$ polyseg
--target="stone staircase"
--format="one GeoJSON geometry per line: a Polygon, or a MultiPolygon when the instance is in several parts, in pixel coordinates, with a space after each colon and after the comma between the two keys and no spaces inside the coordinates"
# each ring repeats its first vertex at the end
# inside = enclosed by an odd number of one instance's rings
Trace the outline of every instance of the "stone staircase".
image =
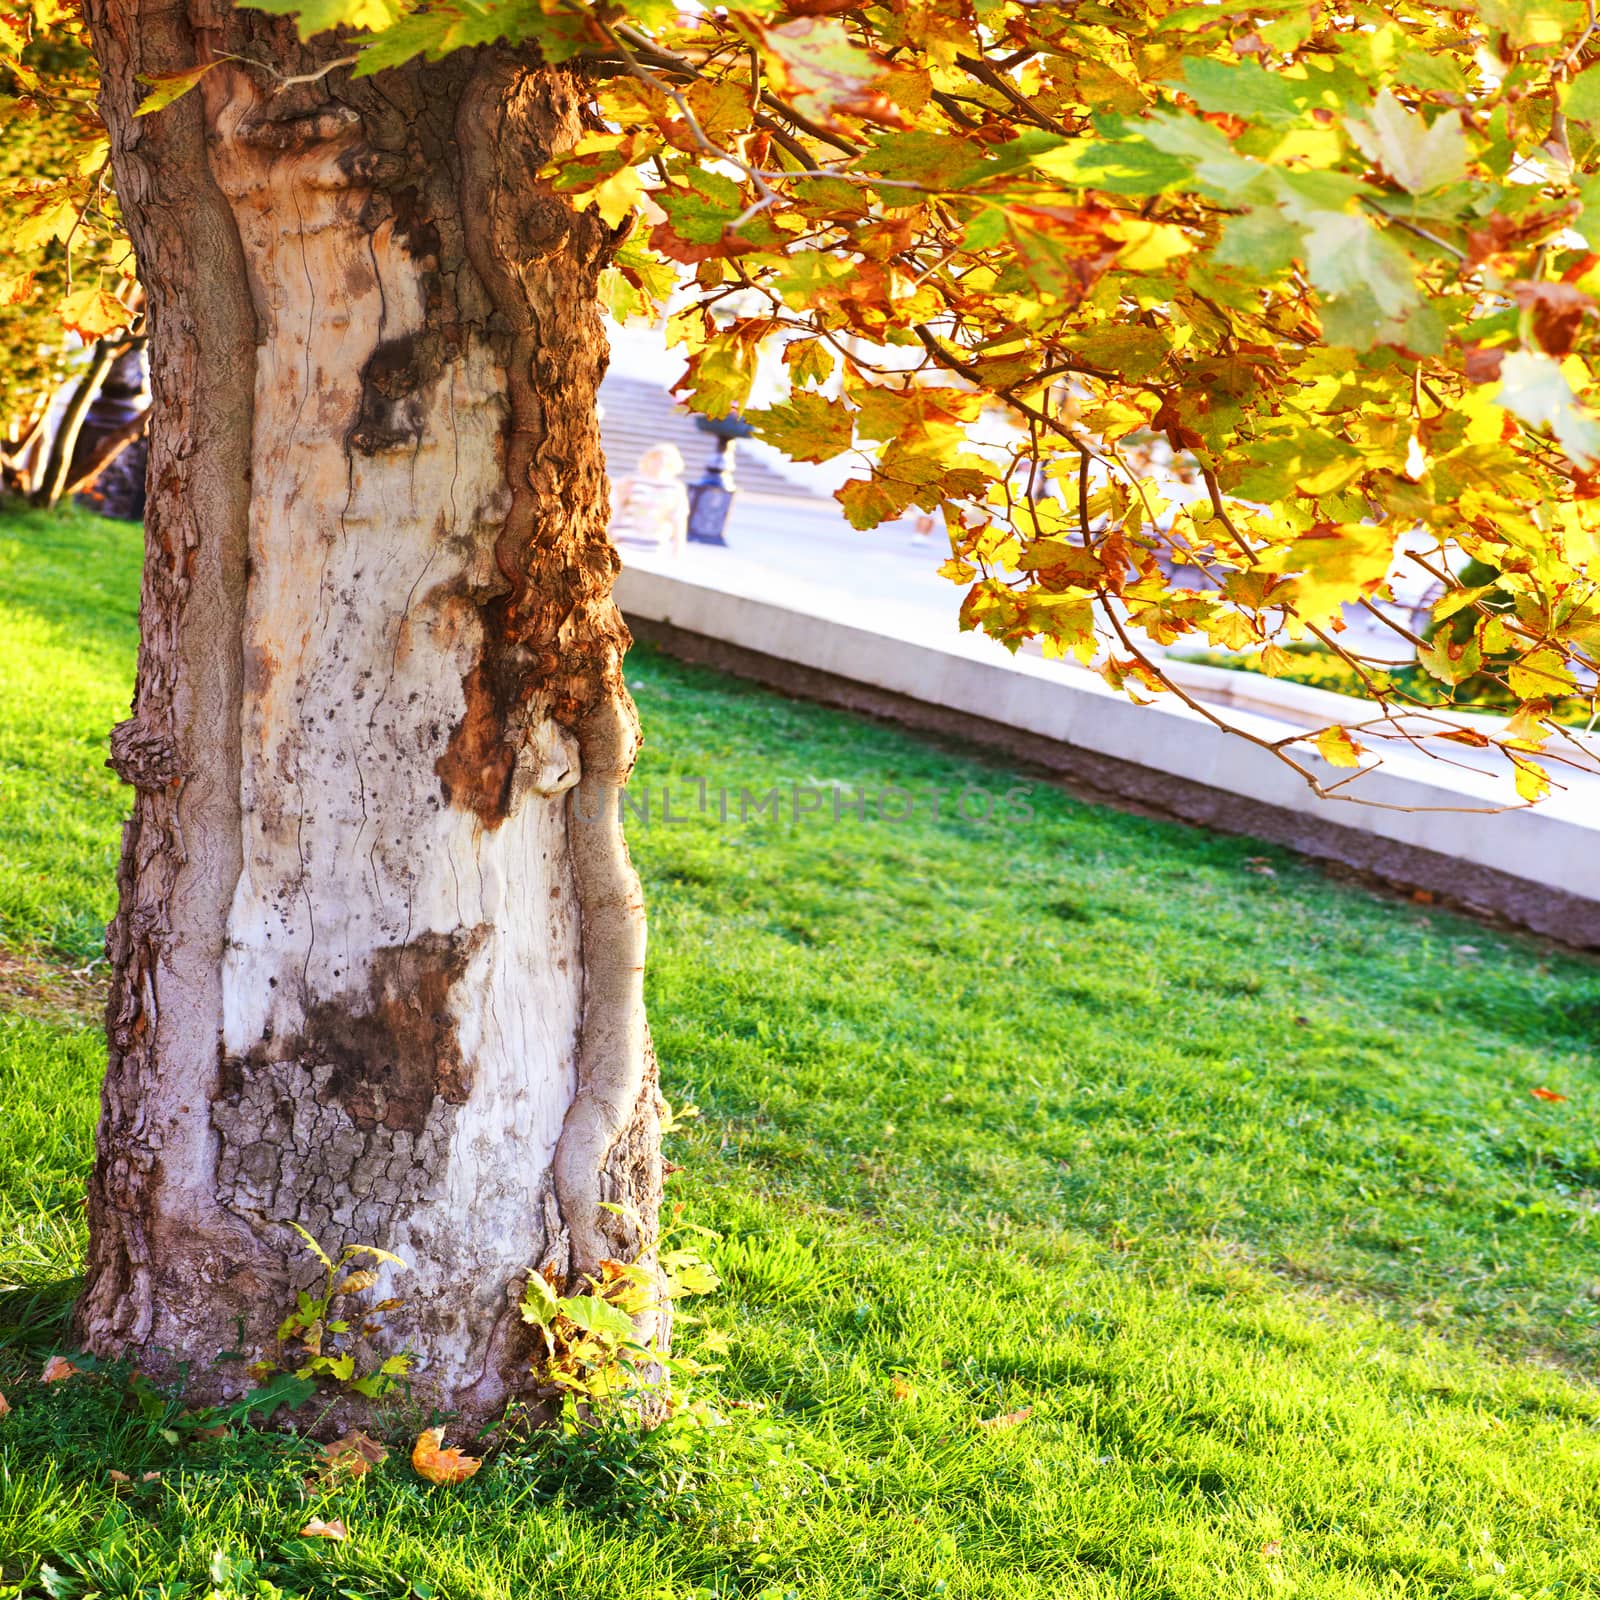
{"type": "MultiPolygon", "coordinates": [[[[685,482],[691,484],[698,479],[716,449],[716,441],[694,426],[693,414],[679,406],[665,389],[638,379],[611,374],[603,381],[600,392],[602,438],[609,472],[615,480],[632,470],[645,450],[659,443],[674,443],[685,460],[685,482]]],[[[784,476],[755,454],[736,441],[734,478],[742,494],[815,501],[816,497],[807,487],[784,476]]]]}

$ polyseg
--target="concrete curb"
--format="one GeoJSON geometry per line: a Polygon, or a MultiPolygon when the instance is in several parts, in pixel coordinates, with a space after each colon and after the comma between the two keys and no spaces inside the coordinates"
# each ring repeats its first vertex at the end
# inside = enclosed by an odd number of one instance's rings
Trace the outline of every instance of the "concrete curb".
{"type": "MultiPolygon", "coordinates": [[[[1007,756],[1080,789],[1089,797],[1270,841],[1408,889],[1416,889],[1576,946],[1600,948],[1600,821],[1583,795],[1522,812],[1462,812],[1495,802],[1501,787],[1492,776],[1441,768],[1423,758],[1394,762],[1362,780],[1364,797],[1406,810],[1322,800],[1273,755],[1222,731],[1179,705],[1134,706],[1092,676],[1029,655],[1010,656],[990,641],[968,635],[936,640],[880,631],[768,598],[727,592],[674,573],[634,566],[621,574],[616,596],[635,635],[671,653],[803,698],[877,716],[1007,756]]],[[[1238,710],[1230,720],[1279,735],[1284,724],[1238,710]]]]}

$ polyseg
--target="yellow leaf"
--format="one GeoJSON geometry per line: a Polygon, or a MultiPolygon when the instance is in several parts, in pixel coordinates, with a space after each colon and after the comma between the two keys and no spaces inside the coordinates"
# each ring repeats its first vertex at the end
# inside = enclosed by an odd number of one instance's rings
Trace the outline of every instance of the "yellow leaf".
{"type": "Polygon", "coordinates": [[[585,209],[592,205],[609,227],[616,228],[631,214],[643,193],[643,184],[635,167],[627,166],[606,178],[589,191],[574,196],[575,203],[585,209]]]}
{"type": "Polygon", "coordinates": [[[465,1481],[479,1470],[482,1461],[465,1455],[456,1447],[443,1448],[444,1429],[440,1426],[423,1431],[418,1437],[411,1458],[413,1467],[419,1476],[435,1484],[452,1485],[465,1481]]]}
{"type": "Polygon", "coordinates": [[[1316,737],[1316,746],[1320,755],[1331,764],[1339,767],[1352,768],[1359,767],[1361,756],[1367,752],[1344,727],[1333,725],[1322,730],[1316,737]]]}
{"type": "Polygon", "coordinates": [[[1550,781],[1547,773],[1543,767],[1529,758],[1515,752],[1509,752],[1515,768],[1515,784],[1517,795],[1529,803],[1536,803],[1546,797],[1550,789],[1550,781]]]}
{"type": "Polygon", "coordinates": [[[145,76],[140,76],[138,81],[149,86],[151,91],[144,99],[135,112],[135,116],[146,116],[163,109],[184,95],[220,62],[220,58],[194,68],[176,73],[145,76]]]}
{"type": "Polygon", "coordinates": [[[1183,230],[1169,224],[1157,223],[1134,217],[1120,217],[1106,227],[1106,233],[1125,242],[1117,258],[1117,267],[1131,271],[1158,271],[1175,259],[1191,251],[1194,245],[1183,230]]]}
{"type": "Polygon", "coordinates": [[[117,329],[127,327],[131,313],[115,297],[99,287],[77,289],[65,296],[59,305],[58,312],[65,327],[89,342],[117,329]]]}
{"type": "Polygon", "coordinates": [[[1560,650],[1546,646],[1533,650],[1510,666],[1507,672],[1507,682],[1512,692],[1522,699],[1546,698],[1571,692],[1575,687],[1575,681],[1560,650]]]}
{"type": "Polygon", "coordinates": [[[14,252],[21,253],[36,249],[52,241],[65,241],[72,232],[78,216],[77,206],[69,196],[48,202],[18,223],[11,237],[11,242],[14,252]]]}

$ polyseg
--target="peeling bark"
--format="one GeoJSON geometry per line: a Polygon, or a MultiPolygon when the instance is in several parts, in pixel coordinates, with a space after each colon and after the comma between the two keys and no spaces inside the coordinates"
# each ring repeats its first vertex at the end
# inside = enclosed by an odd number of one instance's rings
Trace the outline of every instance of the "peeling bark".
{"type": "Polygon", "coordinates": [[[616,609],[594,397],[606,362],[595,285],[615,240],[594,215],[574,213],[532,175],[579,131],[579,88],[569,76],[491,49],[348,83],[341,74],[282,88],[263,70],[228,60],[171,109],[135,122],[136,78],[228,53],[294,75],[318,64],[284,22],[216,6],[185,19],[140,0],[90,0],[118,180],[149,297],[155,403],[140,676],[133,717],[113,737],[113,765],[136,788],[112,933],[111,1059],[91,1202],[91,1259],[77,1330],[95,1351],[137,1350],[146,1366],[186,1360],[219,1392],[244,1380],[212,1365],[220,1349],[261,1349],[310,1266],[290,1221],[329,1248],[376,1244],[410,1263],[373,1291],[405,1300],[386,1337],[417,1355],[416,1387],[427,1400],[486,1417],[529,1386],[528,1347],[512,1308],[526,1271],[552,1261],[574,1274],[648,1244],[606,1201],[653,1225],[660,1194],[655,1075],[642,1004],[643,911],[617,813],[638,738],[620,667],[628,638],[616,609]]]}

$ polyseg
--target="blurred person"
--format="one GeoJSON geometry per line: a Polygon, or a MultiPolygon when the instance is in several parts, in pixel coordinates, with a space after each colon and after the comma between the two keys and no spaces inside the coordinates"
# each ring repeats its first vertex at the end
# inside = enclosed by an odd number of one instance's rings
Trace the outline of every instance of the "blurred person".
{"type": "Polygon", "coordinates": [[[679,450],[668,442],[646,449],[633,472],[613,484],[610,532],[614,543],[621,548],[648,549],[676,556],[681,553],[686,542],[689,509],[688,496],[683,482],[684,462],[679,450]]]}

